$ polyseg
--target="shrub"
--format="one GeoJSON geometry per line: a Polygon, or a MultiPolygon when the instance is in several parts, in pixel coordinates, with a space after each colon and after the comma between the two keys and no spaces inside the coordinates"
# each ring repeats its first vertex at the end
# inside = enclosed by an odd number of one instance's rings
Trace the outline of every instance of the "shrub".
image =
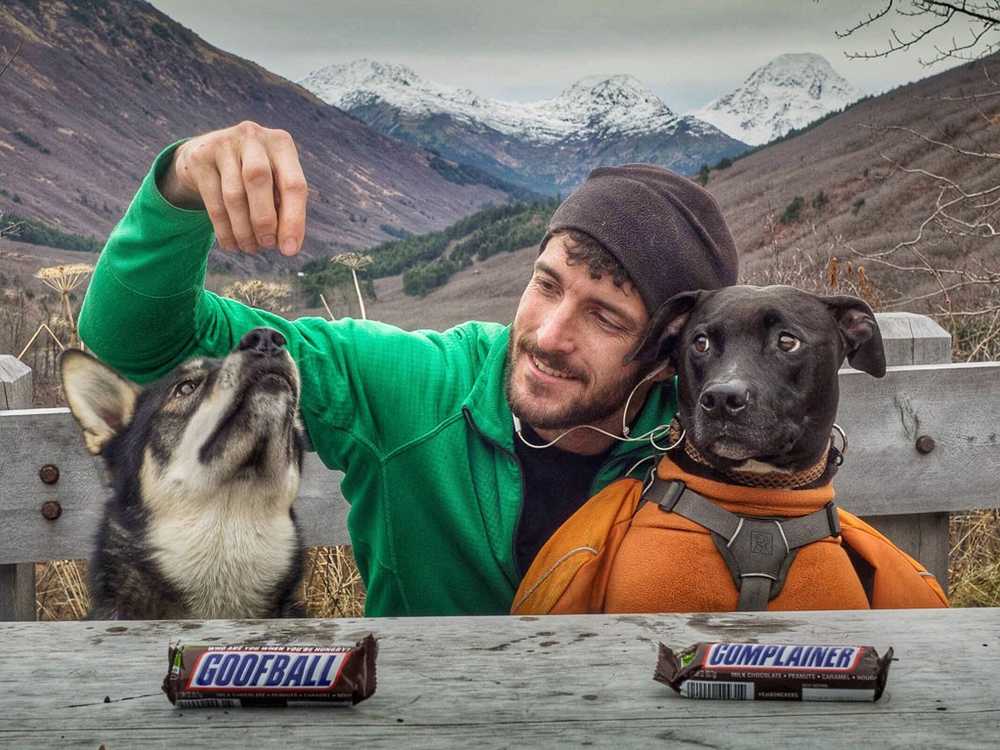
{"type": "Polygon", "coordinates": [[[42,145],[29,134],[19,130],[13,131],[12,135],[26,145],[39,151],[44,154],[51,154],[50,150],[42,145]]]}
{"type": "Polygon", "coordinates": [[[865,204],[865,198],[858,198],[852,205],[852,215],[857,215],[858,213],[865,204]]]}
{"type": "Polygon", "coordinates": [[[402,279],[404,293],[413,296],[423,296],[436,288],[444,285],[459,268],[457,263],[449,259],[442,258],[427,264],[410,269],[404,272],[402,279]]]}
{"type": "Polygon", "coordinates": [[[783,224],[790,224],[798,221],[800,218],[801,211],[805,204],[803,196],[795,196],[785,209],[779,220],[783,224]]]}
{"type": "Polygon", "coordinates": [[[821,211],[829,204],[829,200],[824,191],[820,190],[814,197],[811,203],[813,210],[821,211]]]}

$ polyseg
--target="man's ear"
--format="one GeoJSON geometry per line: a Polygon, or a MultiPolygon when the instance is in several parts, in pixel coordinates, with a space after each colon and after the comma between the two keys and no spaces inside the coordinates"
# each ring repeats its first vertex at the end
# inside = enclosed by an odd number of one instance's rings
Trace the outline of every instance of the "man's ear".
{"type": "Polygon", "coordinates": [[[886,366],[883,342],[875,316],[869,305],[859,298],[848,296],[821,297],[837,324],[845,345],[846,355],[850,366],[879,378],[885,376],[886,366]]]}
{"type": "Polygon", "coordinates": [[[626,364],[634,361],[647,364],[672,359],[673,350],[679,336],[692,312],[702,298],[703,291],[689,291],[675,295],[661,305],[652,317],[642,340],[638,345],[625,359],[626,364]]]}
{"type": "Polygon", "coordinates": [[[127,427],[133,416],[139,388],[87,353],[74,349],[68,349],[60,356],[60,368],[62,383],[70,410],[83,430],[86,445],[91,454],[98,455],[110,439],[127,427]]]}

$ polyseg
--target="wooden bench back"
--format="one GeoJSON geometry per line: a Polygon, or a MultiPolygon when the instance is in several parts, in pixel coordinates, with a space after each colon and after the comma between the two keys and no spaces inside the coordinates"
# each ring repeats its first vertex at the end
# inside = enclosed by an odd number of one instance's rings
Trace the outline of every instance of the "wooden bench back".
{"type": "MultiPolygon", "coordinates": [[[[950,337],[929,318],[902,313],[879,316],[891,369],[883,380],[847,368],[840,373],[841,398],[838,422],[848,434],[849,448],[836,482],[838,501],[845,509],[866,517],[926,565],[946,586],[949,512],[996,506],[1000,473],[1000,363],[956,364],[913,364],[917,360],[950,360],[950,337]]],[[[26,591],[32,571],[22,563],[90,557],[95,529],[108,493],[102,463],[87,453],[77,426],[66,408],[0,410],[0,619],[22,619],[34,612],[34,593],[26,591]]],[[[296,505],[308,546],[350,544],[345,525],[348,507],[340,491],[340,473],[327,470],[313,452],[306,457],[302,489],[296,505]]],[[[0,379],[6,377],[9,385],[0,406],[25,405],[25,383],[30,371],[11,357],[0,357],[0,379]]]]}

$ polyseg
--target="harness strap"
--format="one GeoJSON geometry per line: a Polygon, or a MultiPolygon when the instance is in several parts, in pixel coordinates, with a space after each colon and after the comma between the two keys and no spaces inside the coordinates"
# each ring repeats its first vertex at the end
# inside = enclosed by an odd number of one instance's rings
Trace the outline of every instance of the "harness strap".
{"type": "Polygon", "coordinates": [[[658,504],[663,511],[675,513],[708,529],[733,578],[740,595],[738,607],[740,611],[758,611],[766,609],[768,602],[779,594],[799,548],[831,536],[840,536],[841,530],[835,504],[831,502],[819,510],[801,517],[772,519],[743,516],[728,511],[710,499],[690,489],[680,480],[665,480],[655,477],[642,498],[658,504]]]}

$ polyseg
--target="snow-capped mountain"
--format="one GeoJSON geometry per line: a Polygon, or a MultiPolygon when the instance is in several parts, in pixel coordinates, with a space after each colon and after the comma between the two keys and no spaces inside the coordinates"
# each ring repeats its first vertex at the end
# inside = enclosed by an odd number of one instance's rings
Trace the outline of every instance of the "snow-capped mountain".
{"type": "Polygon", "coordinates": [[[738,88],[689,114],[713,125],[730,136],[752,145],[766,143],[860,99],[863,94],[835,71],[824,57],[811,53],[782,54],[753,72],[738,88]]]}
{"type": "Polygon", "coordinates": [[[630,75],[597,76],[581,79],[552,99],[527,103],[502,101],[483,97],[470,90],[426,81],[410,68],[364,59],[341,65],[332,65],[311,74],[299,83],[325,101],[347,111],[381,132],[435,149],[447,158],[476,166],[499,177],[547,194],[575,187],[595,166],[632,161],[657,162],[682,173],[695,172],[701,165],[740,153],[747,147],[704,122],[672,112],[663,101],[630,75]]]}
{"type": "Polygon", "coordinates": [[[451,87],[424,80],[408,67],[364,59],[341,65],[332,65],[310,74],[301,84],[326,102],[348,111],[379,101],[398,108],[403,115],[412,117],[445,114],[465,122],[481,124],[506,135],[552,143],[570,137],[581,137],[596,129],[608,135],[619,134],[624,135],[666,129],[675,125],[679,118],[657,97],[643,87],[636,78],[626,75],[585,78],[572,85],[554,99],[528,103],[508,102],[481,97],[468,89],[451,87]]]}

